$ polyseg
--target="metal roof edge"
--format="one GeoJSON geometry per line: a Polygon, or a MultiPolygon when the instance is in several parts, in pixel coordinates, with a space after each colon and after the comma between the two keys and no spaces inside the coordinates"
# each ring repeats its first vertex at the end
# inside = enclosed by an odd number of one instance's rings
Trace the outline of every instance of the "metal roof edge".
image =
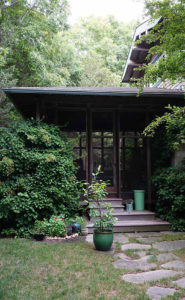
{"type": "MultiPolygon", "coordinates": [[[[3,88],[5,89],[1,89],[7,94],[44,94],[53,95],[51,94],[60,95],[82,95],[107,96],[123,96],[121,97],[130,96],[137,96],[138,94],[138,89],[128,91],[127,89],[125,92],[120,90],[118,91],[104,91],[80,90],[65,90],[45,89],[33,89],[25,88],[27,89],[19,88],[3,88]]],[[[172,96],[184,97],[184,92],[180,90],[171,90],[165,91],[164,89],[160,89],[153,91],[152,92],[152,88],[150,91],[146,90],[148,91],[143,90],[140,95],[145,97],[146,96],[161,96],[174,97],[172,96]]]]}

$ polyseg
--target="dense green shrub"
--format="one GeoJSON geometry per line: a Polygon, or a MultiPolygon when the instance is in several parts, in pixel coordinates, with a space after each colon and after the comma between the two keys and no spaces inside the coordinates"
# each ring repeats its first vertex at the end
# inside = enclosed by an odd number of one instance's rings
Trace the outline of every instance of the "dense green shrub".
{"type": "Polygon", "coordinates": [[[66,227],[65,219],[64,219],[59,216],[53,216],[48,220],[46,220],[46,219],[42,221],[36,220],[34,225],[33,232],[34,233],[42,233],[49,236],[54,237],[62,237],[66,236],[67,232],[66,231],[67,228],[66,227]]]}
{"type": "Polygon", "coordinates": [[[158,216],[172,223],[172,230],[185,231],[185,161],[183,164],[175,167],[171,167],[160,170],[153,178],[153,184],[155,188],[157,197],[156,211],[158,216]]]}
{"type": "Polygon", "coordinates": [[[1,229],[13,228],[17,230],[21,233],[31,229],[36,219],[41,220],[45,218],[49,219],[53,215],[64,213],[67,218],[75,214],[79,208],[78,199],[79,197],[78,184],[75,176],[76,168],[73,162],[71,143],[63,133],[61,136],[59,128],[36,122],[30,121],[12,124],[10,128],[0,128],[0,217],[1,229]]]}

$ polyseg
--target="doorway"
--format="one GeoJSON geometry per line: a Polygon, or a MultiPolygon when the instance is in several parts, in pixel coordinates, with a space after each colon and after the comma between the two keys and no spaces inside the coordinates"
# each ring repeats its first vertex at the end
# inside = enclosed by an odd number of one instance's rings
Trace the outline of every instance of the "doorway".
{"type": "Polygon", "coordinates": [[[100,164],[102,172],[99,177],[99,178],[108,182],[107,192],[109,193],[108,197],[116,196],[116,183],[115,160],[115,149],[114,145],[113,122],[113,112],[93,112],[92,119],[92,168],[94,173],[97,169],[100,164]]]}

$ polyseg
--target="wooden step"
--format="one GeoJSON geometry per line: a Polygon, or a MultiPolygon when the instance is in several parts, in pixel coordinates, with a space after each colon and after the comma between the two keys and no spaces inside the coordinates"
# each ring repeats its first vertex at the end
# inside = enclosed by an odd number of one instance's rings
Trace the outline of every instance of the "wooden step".
{"type": "MultiPolygon", "coordinates": [[[[120,205],[122,205],[122,201],[124,201],[120,198],[106,198],[103,202],[111,203],[111,206],[118,205],[122,206],[120,205]]],[[[94,203],[93,200],[92,203],[94,203]]]]}
{"type": "Polygon", "coordinates": [[[113,216],[118,218],[118,221],[136,220],[154,220],[155,216],[155,213],[148,211],[134,211],[130,212],[124,211],[121,213],[114,212],[113,215],[113,216]]]}
{"type": "MultiPolygon", "coordinates": [[[[150,211],[136,211],[128,212],[120,209],[116,211],[114,207],[114,213],[111,214],[118,219],[118,221],[136,220],[154,220],[156,214],[150,211]]],[[[92,222],[94,219],[95,218],[92,218],[92,222]]],[[[106,210],[105,208],[104,212],[106,210]]]]}
{"type": "MultiPolygon", "coordinates": [[[[124,211],[124,207],[119,205],[112,207],[111,205],[111,207],[114,211],[114,213],[119,214],[119,213],[123,213],[124,211]]],[[[106,210],[106,208],[102,209],[103,212],[107,211],[106,210]]],[[[96,208],[91,208],[94,209],[98,209],[96,208]]]]}
{"type": "MultiPolygon", "coordinates": [[[[159,231],[168,231],[170,228],[170,223],[163,221],[159,219],[156,219],[152,220],[143,220],[117,221],[115,225],[113,227],[113,231],[116,232],[145,232],[150,231],[154,232],[159,231]]],[[[92,223],[90,223],[87,225],[89,233],[93,233],[94,228],[92,223]]]]}

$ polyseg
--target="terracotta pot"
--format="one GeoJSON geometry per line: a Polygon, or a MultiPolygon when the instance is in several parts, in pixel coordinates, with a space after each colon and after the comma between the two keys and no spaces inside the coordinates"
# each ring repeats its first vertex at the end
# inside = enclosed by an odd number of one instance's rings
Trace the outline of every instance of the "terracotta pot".
{"type": "Polygon", "coordinates": [[[81,231],[82,236],[87,236],[88,234],[88,228],[83,228],[81,231]]]}

